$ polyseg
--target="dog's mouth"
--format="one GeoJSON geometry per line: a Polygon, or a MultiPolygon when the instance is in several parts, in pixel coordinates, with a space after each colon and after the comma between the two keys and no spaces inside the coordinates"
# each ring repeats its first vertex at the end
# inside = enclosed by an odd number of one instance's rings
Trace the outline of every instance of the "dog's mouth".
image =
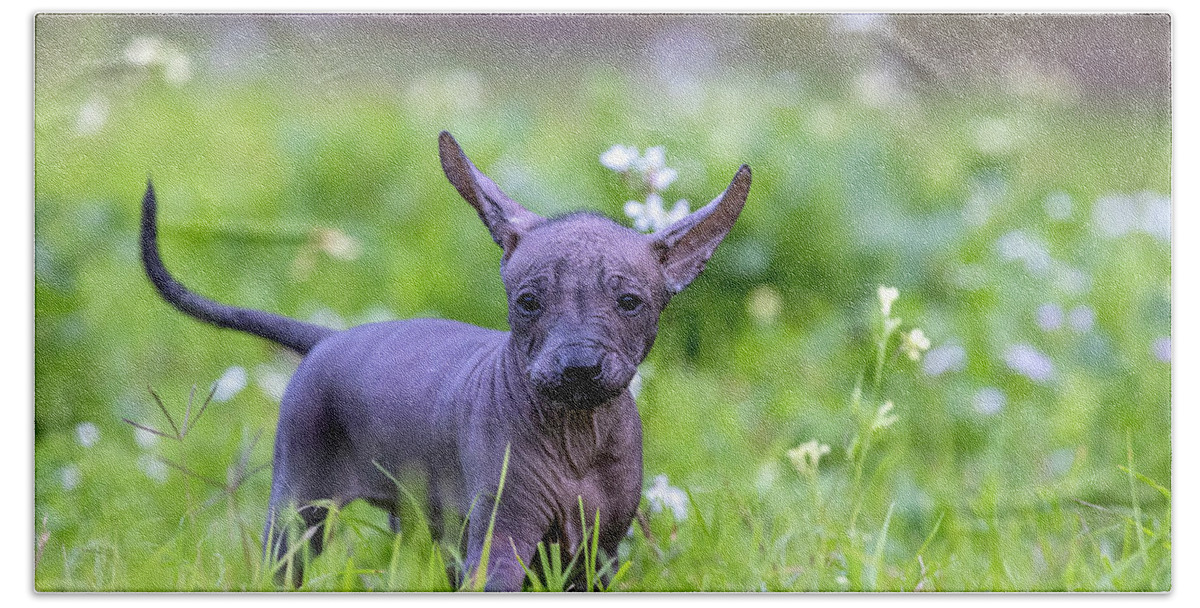
{"type": "Polygon", "coordinates": [[[621,388],[611,388],[598,381],[565,381],[558,383],[538,387],[539,392],[550,401],[562,404],[573,409],[589,409],[594,408],[608,401],[620,393],[621,388]]]}
{"type": "Polygon", "coordinates": [[[619,364],[618,357],[610,353],[589,358],[564,357],[559,359],[567,363],[555,366],[553,370],[536,370],[532,372],[530,378],[536,390],[544,397],[550,401],[561,404],[573,409],[588,409],[596,407],[619,395],[632,378],[632,373],[628,374],[623,373],[624,366],[619,364]]]}

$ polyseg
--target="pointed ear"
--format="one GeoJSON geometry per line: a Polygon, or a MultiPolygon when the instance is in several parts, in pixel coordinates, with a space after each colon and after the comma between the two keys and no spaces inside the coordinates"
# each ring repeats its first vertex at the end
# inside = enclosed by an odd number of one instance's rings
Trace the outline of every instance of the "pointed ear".
{"type": "Polygon", "coordinates": [[[439,155],[445,175],[463,198],[473,206],[495,241],[504,251],[506,259],[515,248],[521,234],[544,219],[526,209],[502,192],[496,184],[475,167],[452,136],[443,130],[439,136],[439,155]]]}
{"type": "Polygon", "coordinates": [[[672,294],[680,292],[701,273],[715,250],[729,232],[744,206],[751,182],[751,171],[747,165],[742,165],[725,191],[709,204],[676,222],[659,233],[652,235],[655,247],[659,249],[663,271],[672,294]]]}

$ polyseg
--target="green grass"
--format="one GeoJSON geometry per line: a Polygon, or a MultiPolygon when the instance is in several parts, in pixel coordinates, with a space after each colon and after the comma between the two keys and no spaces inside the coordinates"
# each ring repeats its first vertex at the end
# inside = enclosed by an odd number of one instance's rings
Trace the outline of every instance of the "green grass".
{"type": "MultiPolygon", "coordinates": [[[[984,90],[920,95],[910,107],[873,108],[836,78],[792,86],[764,68],[706,76],[698,99],[676,100],[629,71],[595,66],[544,89],[514,85],[454,54],[426,74],[337,71],[337,86],[316,86],[289,52],[268,55],[236,78],[220,77],[202,64],[205,36],[163,26],[164,35],[195,58],[193,79],[179,86],[118,59],[136,28],[100,20],[39,23],[35,123],[35,587],[40,590],[276,590],[260,548],[277,405],[270,382],[296,363],[262,340],[201,325],[161,303],[143,277],[136,251],[138,204],[150,174],[158,191],[163,260],[184,283],[213,299],[305,318],[331,311],[351,325],[379,316],[438,316],[503,329],[506,315],[496,249],[474,213],[442,178],[435,149],[438,130],[449,128],[480,167],[531,209],[545,215],[583,207],[616,216],[633,193],[596,159],[613,143],[663,146],[680,176],[665,195],[701,204],[719,193],[743,161],[753,166],[754,182],[745,212],[700,279],[672,302],[642,376],[646,484],[662,473],[689,498],[684,520],[646,502],[614,564],[600,564],[593,545],[573,556],[564,547],[541,547],[537,588],[562,589],[571,563],[590,581],[610,567],[617,590],[1064,590],[1143,591],[1171,589],[1171,366],[1153,357],[1154,340],[1171,334],[1170,244],[1139,230],[1109,238],[1094,230],[1093,203],[1109,193],[1170,192],[1171,117],[1163,107],[1091,100],[1069,104],[984,90]],[[961,367],[932,377],[900,351],[900,340],[918,326],[937,348],[957,344],[966,357],[961,367]],[[1016,231],[1042,241],[1057,266],[1043,274],[998,255],[998,243],[1016,231]],[[1004,352],[1028,343],[1053,362],[1053,378],[1040,383],[1008,368],[1004,352]],[[1038,328],[1037,309],[1046,302],[1095,312],[1087,330],[1038,328]],[[250,382],[230,400],[190,406],[232,365],[245,368],[250,382]],[[106,99],[107,117],[95,133],[77,132],[79,110],[96,95],[106,99]],[[876,288],[899,287],[892,314],[904,321],[891,335],[883,333],[876,288]],[[1011,147],[980,149],[979,133],[998,119],[1015,133],[1011,147]],[[830,447],[813,468],[794,467],[788,451],[814,440],[830,447]],[[329,255],[317,230],[337,230],[355,241],[359,255],[329,255]],[[1073,201],[1068,219],[1049,218],[1044,201],[1060,191],[1073,201]],[[981,413],[975,399],[987,387],[1005,395],[999,412],[981,413]],[[1082,290],[1063,282],[1055,269],[1072,268],[1087,279],[1082,290]],[[976,202],[990,184],[1002,184],[984,215],[976,202]],[[77,427],[94,424],[99,439],[79,442],[77,427]],[[481,82],[476,93],[462,94],[467,71],[481,82]],[[161,431],[140,436],[122,418],[161,431]]],[[[383,513],[357,502],[331,512],[325,553],[308,563],[305,590],[452,590],[447,571],[463,566],[455,533],[436,543],[424,524],[391,534],[383,513]]],[[[425,522],[415,497],[407,521],[425,522]]]]}

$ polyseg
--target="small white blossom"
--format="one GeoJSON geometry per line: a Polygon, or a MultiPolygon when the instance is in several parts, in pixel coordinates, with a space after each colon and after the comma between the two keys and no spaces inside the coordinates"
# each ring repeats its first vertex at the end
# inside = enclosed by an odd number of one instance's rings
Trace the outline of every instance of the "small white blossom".
{"type": "Polygon", "coordinates": [[[93,422],[84,422],[77,425],[75,429],[77,442],[84,447],[89,448],[95,445],[98,441],[100,437],[100,433],[98,428],[93,422]]]}
{"type": "Polygon", "coordinates": [[[133,432],[136,443],[142,448],[147,449],[154,447],[159,442],[159,436],[142,428],[134,427],[133,432]]]}
{"type": "Polygon", "coordinates": [[[152,37],[140,37],[133,40],[126,48],[124,52],[126,60],[135,65],[142,66],[147,66],[158,61],[163,45],[160,39],[152,37]]]}
{"type": "Polygon", "coordinates": [[[1068,324],[1075,330],[1082,333],[1090,330],[1094,324],[1095,318],[1095,312],[1089,307],[1085,305],[1080,305],[1073,308],[1067,315],[1068,324]]]}
{"type": "Polygon", "coordinates": [[[244,389],[247,383],[247,373],[244,367],[238,366],[232,366],[227,368],[220,378],[215,382],[215,388],[212,399],[216,402],[224,402],[231,399],[244,389]]]}
{"type": "Polygon", "coordinates": [[[338,313],[327,307],[322,306],[309,315],[308,321],[315,324],[339,330],[346,329],[348,326],[345,320],[338,313]]]}
{"type": "Polygon", "coordinates": [[[1043,465],[1047,473],[1053,476],[1059,476],[1069,471],[1074,464],[1076,458],[1076,454],[1075,450],[1068,448],[1062,448],[1052,452],[1045,457],[1043,465]]]}
{"type": "Polygon", "coordinates": [[[191,78],[191,61],[187,55],[177,50],[173,49],[163,56],[164,71],[164,75],[167,81],[173,84],[178,85],[185,83],[191,78]]]}
{"type": "Polygon", "coordinates": [[[70,464],[60,469],[59,474],[60,483],[63,489],[68,492],[74,490],[80,483],[82,479],[82,475],[78,466],[74,464],[70,464]]]}
{"type": "Polygon", "coordinates": [[[647,149],[643,155],[635,162],[635,167],[640,171],[647,173],[657,171],[664,168],[665,164],[665,149],[661,146],[655,146],[647,149]]]}
{"type": "Polygon", "coordinates": [[[818,471],[820,458],[831,450],[830,446],[820,443],[814,439],[788,451],[787,456],[798,473],[803,476],[815,475],[818,471]]]}
{"type": "Polygon", "coordinates": [[[1064,221],[1070,218],[1072,212],[1073,202],[1070,196],[1064,192],[1058,191],[1047,196],[1043,203],[1046,214],[1052,219],[1059,221],[1064,221]]]}
{"type": "Polygon", "coordinates": [[[893,317],[888,317],[884,319],[884,326],[885,334],[889,335],[898,328],[901,323],[902,323],[902,319],[893,317]]]}
{"type": "Polygon", "coordinates": [[[1007,397],[1000,389],[993,387],[986,387],[981,389],[974,395],[973,406],[976,412],[988,416],[996,414],[1003,410],[1007,402],[1007,397]]]}
{"type": "Polygon", "coordinates": [[[600,161],[602,165],[616,172],[624,172],[629,170],[639,158],[638,150],[634,147],[617,144],[613,146],[607,151],[600,155],[600,161]]]}
{"type": "Polygon", "coordinates": [[[77,115],[74,127],[77,134],[82,135],[91,135],[98,132],[105,124],[109,115],[109,103],[103,96],[95,96],[81,106],[77,115]]]}
{"type": "Polygon", "coordinates": [[[892,305],[899,296],[899,292],[897,288],[884,286],[880,285],[877,290],[877,294],[880,304],[880,309],[882,314],[885,318],[890,316],[892,305]]]}
{"type": "Polygon", "coordinates": [[[139,468],[150,478],[156,482],[161,484],[166,482],[169,471],[168,467],[162,460],[155,456],[147,453],[143,453],[138,458],[137,463],[139,468]]]}
{"type": "Polygon", "coordinates": [[[645,491],[645,497],[654,513],[662,512],[665,508],[671,511],[676,521],[680,522],[687,519],[689,499],[686,493],[682,489],[669,485],[668,477],[663,473],[655,477],[654,485],[645,491]]]}
{"type": "Polygon", "coordinates": [[[1141,211],[1140,228],[1144,232],[1165,241],[1170,241],[1172,229],[1172,205],[1170,197],[1146,191],[1136,194],[1134,199],[1141,203],[1141,211]]]}
{"type": "Polygon", "coordinates": [[[783,301],[778,291],[769,285],[762,285],[751,291],[746,307],[749,315],[758,325],[769,326],[775,323],[782,311],[783,301]]]}
{"type": "Polygon", "coordinates": [[[1027,271],[1033,274],[1041,275],[1050,270],[1053,261],[1046,243],[1039,237],[1031,235],[1021,230],[1013,230],[1000,237],[996,242],[995,247],[998,254],[1007,261],[1022,261],[1027,271]]]}
{"type": "Polygon", "coordinates": [[[876,412],[872,425],[872,430],[878,430],[888,428],[898,420],[898,417],[892,413],[894,406],[893,401],[887,400],[876,412]]]}
{"type": "Polygon", "coordinates": [[[361,252],[361,248],[357,240],[344,232],[334,228],[319,228],[314,231],[313,236],[318,248],[331,257],[346,261],[352,261],[358,258],[361,252]]]}
{"type": "Polygon", "coordinates": [[[687,215],[689,210],[688,202],[682,199],[676,202],[670,211],[665,210],[661,196],[656,193],[650,193],[644,204],[637,201],[628,201],[625,205],[624,210],[627,216],[633,220],[635,229],[642,232],[656,232],[664,229],[687,215]]]}
{"type": "Polygon", "coordinates": [[[667,167],[663,167],[650,174],[649,179],[651,188],[655,191],[662,191],[675,181],[678,175],[675,169],[667,167]]]}
{"type": "Polygon", "coordinates": [[[904,334],[901,344],[901,348],[911,361],[918,361],[923,353],[929,349],[931,345],[930,341],[920,328],[915,328],[904,334]]]}

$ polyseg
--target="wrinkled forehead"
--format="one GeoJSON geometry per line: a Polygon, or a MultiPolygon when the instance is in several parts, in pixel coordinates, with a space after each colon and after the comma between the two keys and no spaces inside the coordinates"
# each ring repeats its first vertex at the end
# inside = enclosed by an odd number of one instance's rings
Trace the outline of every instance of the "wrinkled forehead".
{"type": "Polygon", "coordinates": [[[522,235],[516,248],[504,268],[505,282],[535,275],[594,275],[599,272],[605,275],[624,275],[642,281],[651,281],[662,276],[649,238],[631,229],[621,226],[606,218],[587,214],[578,214],[551,220],[522,235]]]}

